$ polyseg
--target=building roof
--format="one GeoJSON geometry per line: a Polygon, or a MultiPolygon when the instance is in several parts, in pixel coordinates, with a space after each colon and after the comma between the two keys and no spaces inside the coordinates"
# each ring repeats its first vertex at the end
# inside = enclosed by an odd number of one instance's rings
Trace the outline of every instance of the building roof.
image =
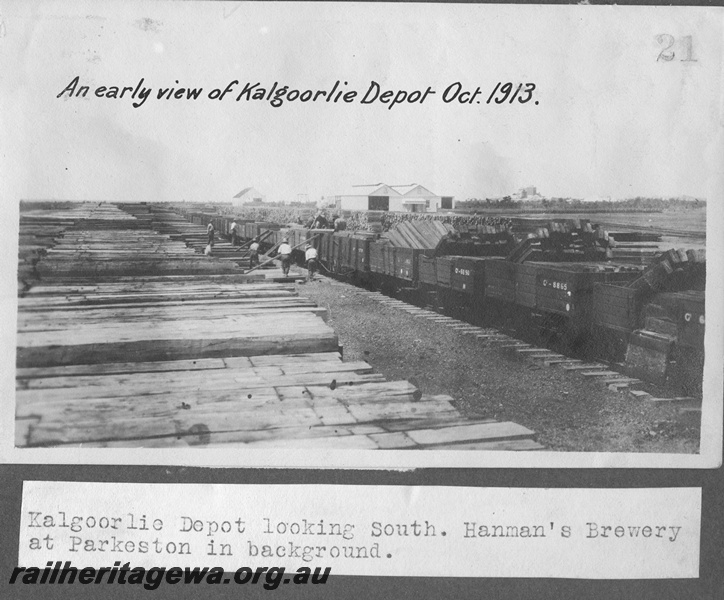
{"type": "Polygon", "coordinates": [[[438,195],[421,185],[416,183],[401,185],[390,185],[383,183],[378,183],[374,184],[367,184],[353,185],[350,192],[345,196],[389,196],[393,197],[404,196],[414,198],[423,198],[438,197],[438,195]]]}
{"type": "Polygon", "coordinates": [[[414,183],[410,184],[400,185],[393,185],[389,186],[391,187],[397,191],[402,195],[404,195],[413,189],[418,185],[414,183]]]}
{"type": "Polygon", "coordinates": [[[381,183],[371,184],[353,185],[351,191],[348,195],[373,196],[399,196],[401,194],[391,186],[381,183]]]}
{"type": "Polygon", "coordinates": [[[404,186],[392,186],[402,194],[405,196],[422,197],[432,197],[438,195],[421,185],[417,184],[411,184],[404,186]]]}
{"type": "Polygon", "coordinates": [[[242,189],[239,193],[232,197],[236,198],[240,198],[246,194],[250,191],[254,189],[253,187],[249,187],[242,189]]]}

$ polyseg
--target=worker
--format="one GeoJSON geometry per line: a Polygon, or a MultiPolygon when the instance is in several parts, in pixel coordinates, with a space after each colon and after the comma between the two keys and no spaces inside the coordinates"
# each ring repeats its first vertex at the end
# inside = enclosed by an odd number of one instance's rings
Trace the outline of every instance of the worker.
{"type": "Polygon", "coordinates": [[[346,230],[346,223],[345,219],[341,216],[333,215],[333,226],[335,232],[340,231],[346,230]]]}
{"type": "Polygon", "coordinates": [[[214,238],[215,230],[212,222],[209,222],[207,228],[208,242],[208,246],[213,247],[214,245],[214,238]]]}
{"type": "Polygon", "coordinates": [[[322,211],[320,211],[315,218],[315,219],[311,228],[314,229],[327,229],[329,224],[327,219],[322,211]]]}
{"type": "Polygon", "coordinates": [[[250,268],[253,268],[254,266],[259,264],[259,248],[260,246],[258,238],[255,238],[250,247],[250,268]]]}
{"type": "Polygon", "coordinates": [[[290,270],[292,249],[288,242],[288,238],[285,237],[279,247],[278,252],[281,258],[281,264],[284,276],[288,276],[289,270],[290,270]]]}
{"type": "Polygon", "coordinates": [[[306,244],[305,259],[307,264],[308,274],[308,281],[312,281],[317,268],[317,260],[318,254],[316,249],[310,244],[306,244]]]}
{"type": "Polygon", "coordinates": [[[234,220],[231,225],[230,229],[232,246],[237,246],[238,244],[238,225],[235,220],[234,220]]]}

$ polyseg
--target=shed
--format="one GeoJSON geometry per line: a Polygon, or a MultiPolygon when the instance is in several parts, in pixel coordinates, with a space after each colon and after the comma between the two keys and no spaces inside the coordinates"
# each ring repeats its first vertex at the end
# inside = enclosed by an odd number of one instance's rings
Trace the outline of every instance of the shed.
{"type": "Polygon", "coordinates": [[[433,212],[453,208],[453,198],[449,196],[443,197],[416,183],[404,185],[389,185],[381,183],[366,185],[354,185],[348,193],[324,198],[328,204],[333,204],[338,211],[349,210],[367,210],[401,212],[433,212]]]}

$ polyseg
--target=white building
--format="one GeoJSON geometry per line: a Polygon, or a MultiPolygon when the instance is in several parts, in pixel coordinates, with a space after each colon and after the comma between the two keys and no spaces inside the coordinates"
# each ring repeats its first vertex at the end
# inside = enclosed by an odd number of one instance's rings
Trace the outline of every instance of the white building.
{"type": "Polygon", "coordinates": [[[262,194],[254,187],[246,187],[233,197],[232,202],[233,205],[240,205],[250,203],[260,203],[266,201],[266,196],[262,194]]]}
{"type": "Polygon", "coordinates": [[[441,210],[452,210],[454,206],[454,198],[450,196],[439,196],[423,186],[418,184],[400,185],[379,184],[354,186],[348,194],[325,197],[325,204],[334,204],[337,211],[348,210],[375,210],[397,212],[437,212],[441,210]]]}
{"type": "Polygon", "coordinates": [[[541,200],[542,196],[538,192],[536,186],[529,186],[527,187],[521,188],[515,193],[510,196],[515,200],[527,200],[532,201],[541,200]]]}

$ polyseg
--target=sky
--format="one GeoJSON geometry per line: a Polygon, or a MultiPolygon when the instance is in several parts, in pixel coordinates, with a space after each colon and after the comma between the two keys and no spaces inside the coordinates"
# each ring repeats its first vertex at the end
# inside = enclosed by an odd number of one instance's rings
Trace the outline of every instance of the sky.
{"type": "Polygon", "coordinates": [[[533,184],[543,195],[564,197],[709,196],[722,170],[722,10],[705,8],[395,4],[163,2],[11,2],[0,2],[0,148],[7,191],[16,198],[136,201],[227,201],[242,188],[254,186],[274,202],[349,193],[355,183],[422,184],[436,193],[461,199],[501,196],[533,184]],[[275,82],[298,90],[329,91],[337,80],[359,95],[350,103],[288,102],[277,108],[263,100],[236,101],[246,82],[268,89],[275,82]],[[421,103],[359,102],[374,80],[384,92],[435,90],[421,103]],[[497,83],[536,84],[528,102],[485,103],[497,83]],[[136,87],[142,78],[151,95],[137,108],[130,98],[95,97],[98,86],[136,87]],[[443,102],[443,91],[457,81],[466,93],[481,88],[473,103],[443,102]],[[203,88],[197,99],[157,99],[158,90],[168,88],[203,88]],[[85,97],[62,93],[76,77],[91,90],[85,97]],[[238,81],[222,100],[209,98],[210,91],[238,81]],[[660,52],[675,52],[672,60],[662,60],[660,52]]]}

